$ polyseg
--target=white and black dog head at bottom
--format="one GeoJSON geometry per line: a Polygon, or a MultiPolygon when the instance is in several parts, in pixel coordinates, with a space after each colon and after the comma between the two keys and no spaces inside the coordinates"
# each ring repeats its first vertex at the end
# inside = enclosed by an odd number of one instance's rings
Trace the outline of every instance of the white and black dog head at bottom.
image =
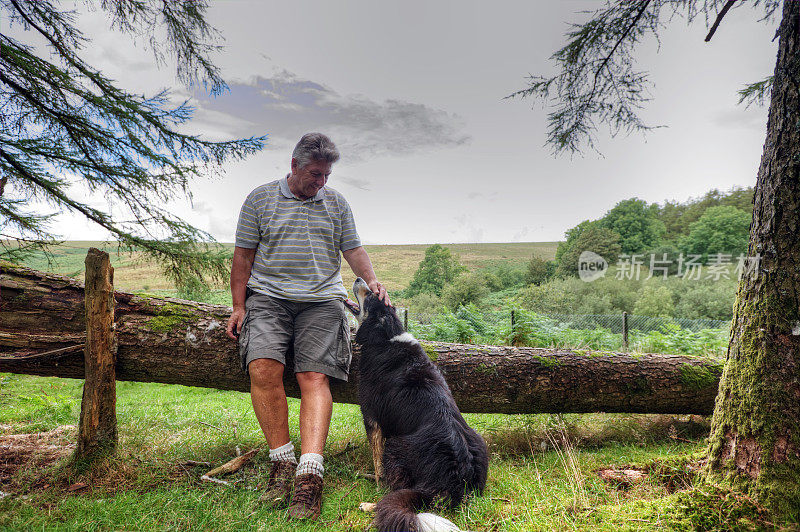
{"type": "Polygon", "coordinates": [[[371,291],[364,280],[360,277],[354,282],[353,292],[357,302],[346,300],[345,305],[355,317],[358,323],[355,341],[360,344],[377,343],[387,342],[392,338],[405,332],[402,324],[396,313],[395,307],[387,305],[376,295],[371,291]]]}

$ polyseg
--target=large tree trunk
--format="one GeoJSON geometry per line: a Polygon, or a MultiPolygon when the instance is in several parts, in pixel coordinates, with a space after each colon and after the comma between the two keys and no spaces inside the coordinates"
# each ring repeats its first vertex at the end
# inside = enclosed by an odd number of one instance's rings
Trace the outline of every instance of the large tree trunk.
{"type": "MultiPolygon", "coordinates": [[[[465,412],[525,413],[548,412],[618,412],[707,414],[712,411],[722,363],[681,356],[614,354],[583,351],[465,345],[423,341],[423,346],[442,371],[460,408],[465,412]]],[[[116,292],[117,379],[189,385],[231,390],[249,391],[249,379],[240,367],[236,344],[225,336],[224,327],[231,311],[228,307],[116,292]]],[[[84,374],[82,351],[85,338],[85,314],[83,310],[83,286],[76,280],[22,268],[5,268],[0,280],[2,303],[0,307],[0,371],[81,378],[84,374]]],[[[356,403],[358,349],[355,345],[350,383],[333,383],[332,390],[336,402],[356,403]]],[[[286,372],[285,384],[288,395],[299,398],[299,390],[290,370],[286,372]]]]}
{"type": "Polygon", "coordinates": [[[782,513],[791,512],[796,515],[800,506],[800,236],[800,100],[797,95],[800,84],[800,2],[785,0],[783,8],[777,63],[774,75],[766,138],[755,191],[753,220],[750,232],[749,256],[760,256],[759,268],[750,275],[744,275],[739,286],[727,360],[713,417],[709,451],[711,477],[728,478],[737,488],[748,490],[764,504],[782,513]]]}

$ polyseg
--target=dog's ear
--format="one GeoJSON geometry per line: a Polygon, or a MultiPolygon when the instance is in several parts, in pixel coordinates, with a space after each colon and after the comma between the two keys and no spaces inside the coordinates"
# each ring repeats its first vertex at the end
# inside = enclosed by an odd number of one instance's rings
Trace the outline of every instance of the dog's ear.
{"type": "Polygon", "coordinates": [[[388,306],[376,296],[374,299],[374,304],[373,311],[376,316],[380,316],[379,320],[388,337],[388,339],[404,332],[402,323],[398,317],[395,306],[391,305],[388,306]]]}
{"type": "Polygon", "coordinates": [[[366,297],[367,307],[371,313],[378,313],[385,306],[383,303],[373,292],[369,292],[366,297]]]}

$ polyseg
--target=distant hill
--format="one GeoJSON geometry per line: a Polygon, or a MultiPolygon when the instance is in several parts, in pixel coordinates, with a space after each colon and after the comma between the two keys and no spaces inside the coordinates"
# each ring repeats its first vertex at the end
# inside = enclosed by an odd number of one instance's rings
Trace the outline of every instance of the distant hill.
{"type": "MultiPolygon", "coordinates": [[[[75,277],[82,276],[84,271],[84,261],[88,247],[97,247],[110,253],[115,272],[115,286],[122,290],[134,291],[149,290],[167,290],[175,288],[161,273],[158,267],[152,264],[143,263],[138,253],[118,253],[116,244],[92,241],[68,241],[53,248],[53,262],[49,263],[44,255],[38,254],[25,261],[24,265],[38,270],[49,271],[75,277]]],[[[526,242],[522,243],[477,243],[441,244],[458,255],[462,263],[470,269],[477,269],[506,263],[512,266],[523,268],[533,255],[549,260],[554,258],[558,242],[526,242]]],[[[429,244],[412,244],[408,245],[365,245],[380,280],[392,291],[407,287],[429,244]]],[[[355,277],[344,262],[342,272],[345,285],[351,285],[355,277]]],[[[233,244],[220,244],[231,249],[233,244]]]]}

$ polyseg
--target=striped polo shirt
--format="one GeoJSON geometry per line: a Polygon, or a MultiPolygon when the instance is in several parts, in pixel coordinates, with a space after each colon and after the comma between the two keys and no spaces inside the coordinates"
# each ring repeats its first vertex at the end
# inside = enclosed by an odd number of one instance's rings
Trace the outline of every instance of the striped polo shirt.
{"type": "Polygon", "coordinates": [[[290,190],[286,177],[258,187],[247,196],[240,213],[235,242],[236,247],[257,249],[253,266],[247,286],[257,292],[286,300],[312,302],[347,298],[340,273],[341,252],[361,246],[350,207],[341,194],[325,185],[312,199],[300,200],[290,190]]]}

